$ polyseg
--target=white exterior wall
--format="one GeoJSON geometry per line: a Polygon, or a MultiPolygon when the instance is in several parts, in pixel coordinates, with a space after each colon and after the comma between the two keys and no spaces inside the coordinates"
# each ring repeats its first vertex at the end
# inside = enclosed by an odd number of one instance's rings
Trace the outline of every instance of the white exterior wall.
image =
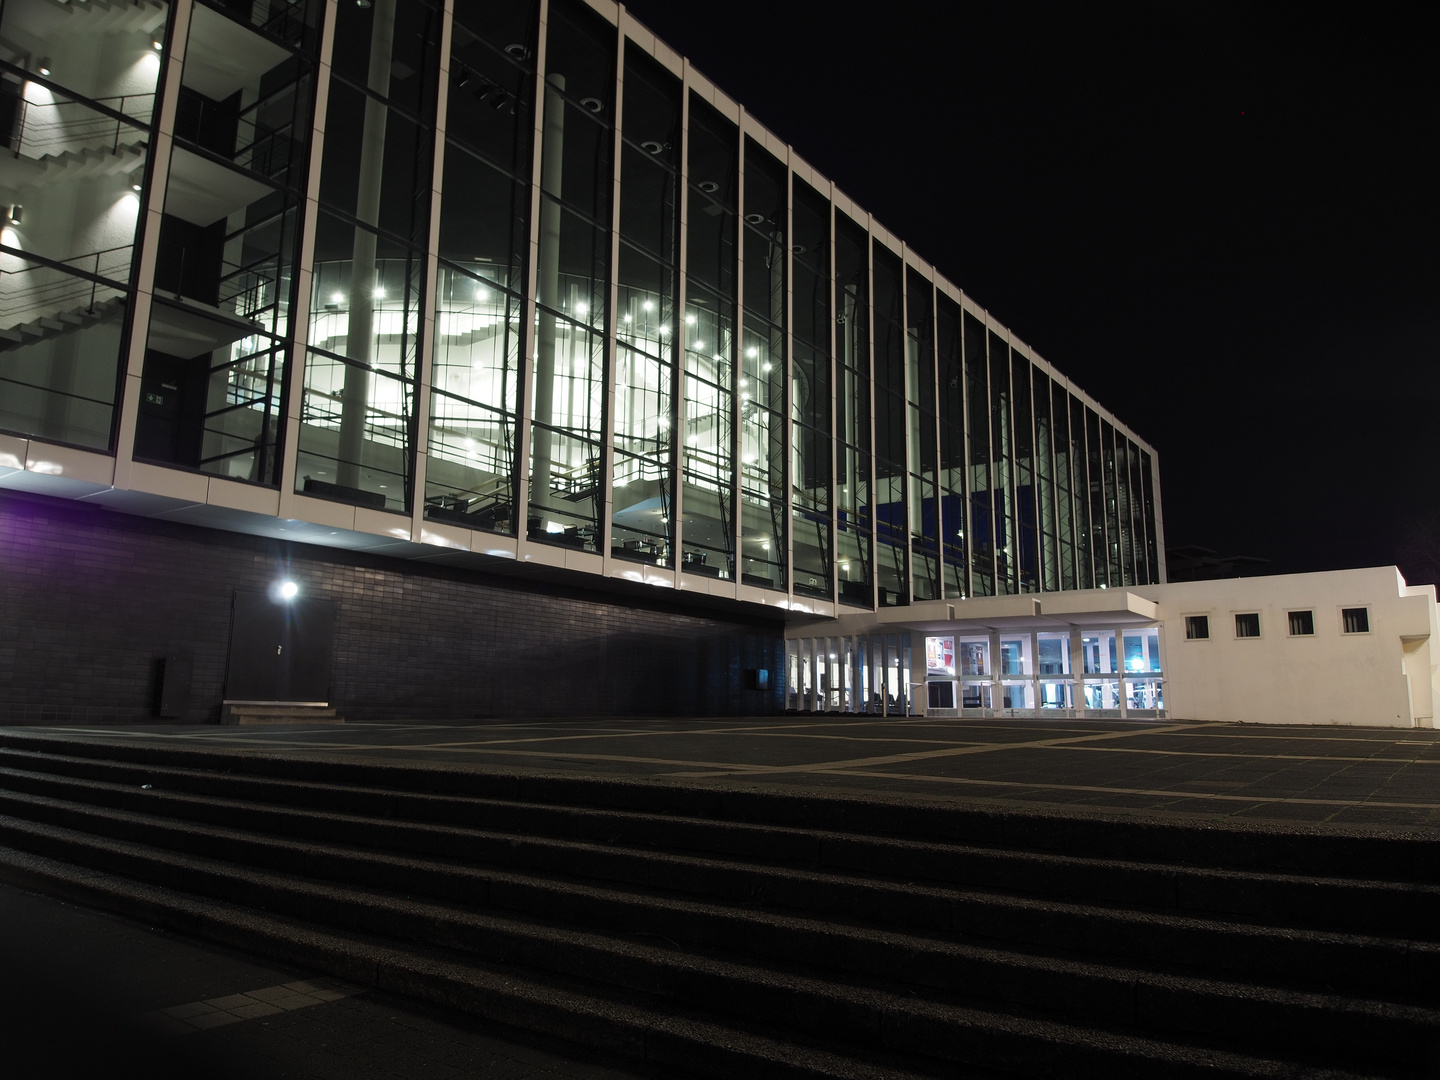
{"type": "Polygon", "coordinates": [[[1163,633],[1166,707],[1171,718],[1211,721],[1433,727],[1440,682],[1436,648],[1440,641],[1435,586],[1407,586],[1394,566],[1331,572],[1141,586],[1130,590],[1157,602],[1163,633]],[[1342,608],[1368,608],[1369,633],[1343,634],[1342,608]],[[1290,636],[1288,613],[1303,610],[1314,612],[1314,636],[1290,636]],[[1253,612],[1260,616],[1259,638],[1237,638],[1234,615],[1253,612]],[[1208,615],[1210,636],[1203,640],[1186,639],[1186,617],[1190,615],[1208,615]]]}

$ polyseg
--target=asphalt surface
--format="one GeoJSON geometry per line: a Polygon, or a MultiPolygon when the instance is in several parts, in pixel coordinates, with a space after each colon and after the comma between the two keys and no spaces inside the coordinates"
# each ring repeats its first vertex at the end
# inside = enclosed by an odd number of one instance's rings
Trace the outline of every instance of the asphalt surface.
{"type": "Polygon", "coordinates": [[[175,726],[61,727],[14,729],[89,739],[163,743],[347,760],[362,759],[510,772],[644,778],[668,783],[849,792],[928,801],[1071,807],[1104,814],[1176,815],[1393,828],[1440,829],[1440,730],[1318,726],[1205,724],[1190,722],[1045,719],[914,719],[831,716],[788,716],[744,719],[629,719],[493,720],[463,724],[417,721],[303,726],[175,726]]]}
{"type": "Polygon", "coordinates": [[[175,935],[111,915],[0,885],[0,1031],[3,1035],[3,1075],[14,1080],[93,1080],[97,1077],[193,1080],[441,1080],[473,1076],[485,1080],[636,1080],[654,1075],[564,1044],[534,1040],[459,1013],[452,1013],[175,935]]]}

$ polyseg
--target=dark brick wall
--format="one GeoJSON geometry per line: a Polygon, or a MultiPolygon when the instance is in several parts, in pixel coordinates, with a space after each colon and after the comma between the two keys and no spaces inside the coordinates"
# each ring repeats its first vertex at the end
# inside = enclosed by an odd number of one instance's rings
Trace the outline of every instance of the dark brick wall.
{"type": "Polygon", "coordinates": [[[772,713],[784,706],[779,688],[784,652],[779,623],[537,582],[520,581],[128,516],[62,501],[0,496],[0,724],[141,722],[155,720],[161,658],[187,655],[195,667],[188,722],[217,722],[224,689],[234,591],[263,591],[283,575],[297,580],[307,595],[337,602],[332,701],[348,719],[460,719],[492,716],[735,715],[772,713]],[[746,690],[745,672],[755,667],[771,670],[771,690],[746,690]]]}

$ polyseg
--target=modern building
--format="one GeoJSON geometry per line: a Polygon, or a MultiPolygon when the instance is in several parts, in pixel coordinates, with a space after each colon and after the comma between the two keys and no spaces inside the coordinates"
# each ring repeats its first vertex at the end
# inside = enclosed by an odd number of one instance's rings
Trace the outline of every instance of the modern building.
{"type": "Polygon", "coordinates": [[[1440,702],[1440,627],[1434,585],[1409,586],[1393,566],[1356,570],[1145,585],[1129,588],[918,603],[903,609],[845,613],[835,620],[793,621],[787,628],[787,707],[797,711],[886,711],[944,717],[1069,716],[1434,728],[1436,702],[1440,702]]]}
{"type": "MultiPolygon", "coordinates": [[[[800,664],[786,659],[787,621],[876,619],[917,605],[1054,604],[1085,596],[1097,626],[1129,625],[1131,597],[1166,580],[1157,459],[1151,448],[614,3],[596,0],[5,0],[0,17],[0,196],[0,493],[0,720],[80,720],[218,716],[222,700],[327,700],[352,716],[764,711],[798,706],[800,664]]],[[[897,639],[864,660],[893,693],[855,693],[847,708],[913,709],[909,663],[897,639]]],[[[1118,708],[1037,683],[1023,707],[1007,690],[976,707],[1118,708]]],[[[1158,673],[1148,707],[1163,708],[1158,673]]]]}

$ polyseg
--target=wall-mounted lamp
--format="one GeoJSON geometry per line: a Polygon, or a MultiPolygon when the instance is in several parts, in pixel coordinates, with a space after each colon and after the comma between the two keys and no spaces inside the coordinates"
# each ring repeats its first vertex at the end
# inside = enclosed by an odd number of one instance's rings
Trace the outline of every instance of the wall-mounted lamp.
{"type": "Polygon", "coordinates": [[[7,207],[6,212],[7,223],[17,225],[22,222],[23,214],[23,206],[18,204],[14,204],[7,207]]]}
{"type": "Polygon", "coordinates": [[[297,584],[292,581],[285,581],[279,586],[278,593],[281,598],[287,601],[292,600],[298,595],[299,589],[297,584]]]}

